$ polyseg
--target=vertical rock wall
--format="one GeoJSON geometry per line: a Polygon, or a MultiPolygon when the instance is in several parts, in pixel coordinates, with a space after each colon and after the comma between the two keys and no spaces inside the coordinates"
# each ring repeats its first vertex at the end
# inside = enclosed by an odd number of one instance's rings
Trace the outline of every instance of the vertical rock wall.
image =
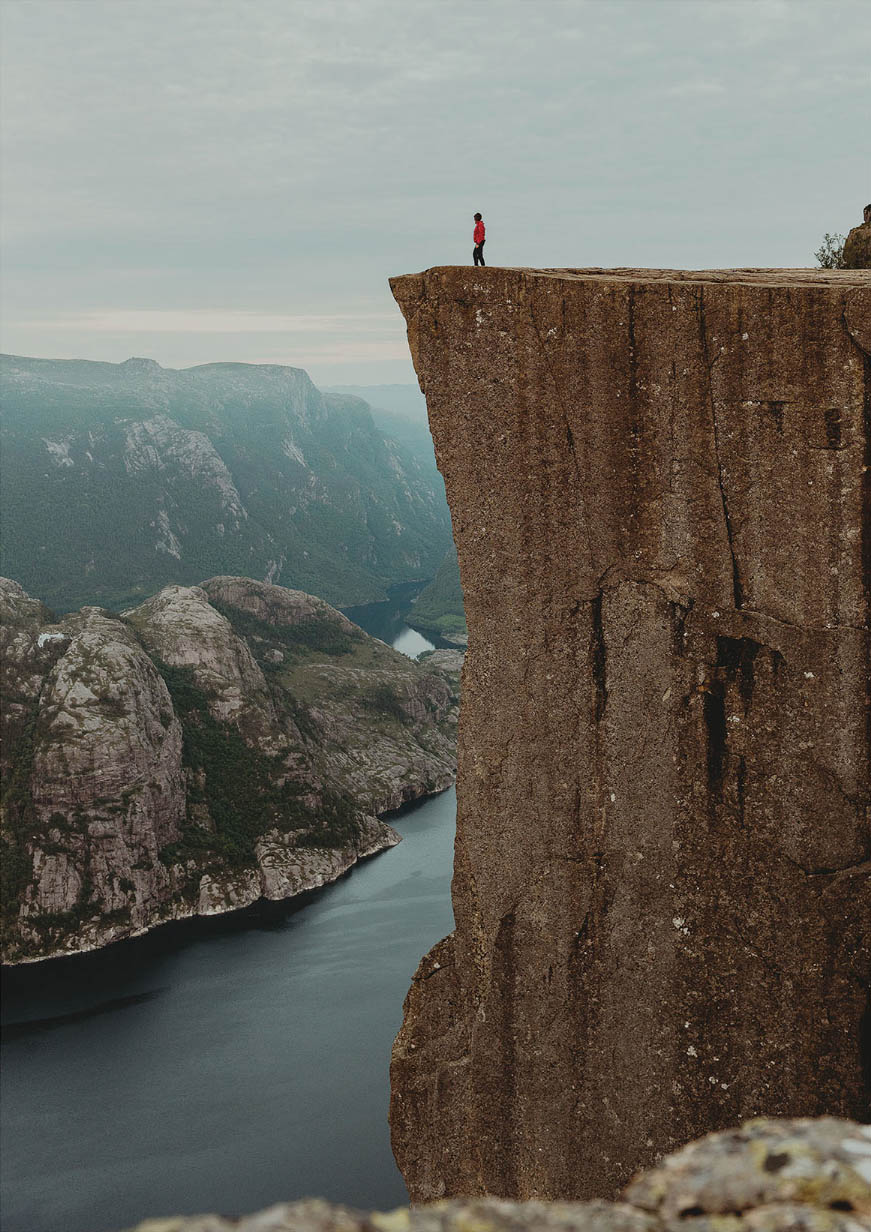
{"type": "Polygon", "coordinates": [[[871,275],[812,271],[551,271],[445,268],[394,280],[451,504],[470,633],[462,703],[454,898],[456,931],[422,960],[392,1058],[394,1148],[414,1199],[487,1192],[518,1198],[611,1196],[637,1168],[692,1137],[756,1114],[868,1116],[868,1061],[860,1045],[869,979],[871,843],[868,814],[868,475],[871,404],[871,275]]]}

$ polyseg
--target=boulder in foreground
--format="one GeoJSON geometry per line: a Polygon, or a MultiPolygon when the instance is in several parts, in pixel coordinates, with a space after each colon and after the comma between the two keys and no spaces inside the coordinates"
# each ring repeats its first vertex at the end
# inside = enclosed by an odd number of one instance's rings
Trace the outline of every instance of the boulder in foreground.
{"type": "Polygon", "coordinates": [[[147,1220],[134,1232],[867,1232],[871,1227],[871,1128],[840,1119],[810,1120],[759,1120],[689,1145],[631,1183],[619,1202],[551,1203],[536,1201],[520,1203],[491,1199],[459,1199],[385,1213],[364,1214],[315,1199],[282,1205],[234,1221],[214,1215],[147,1220]]]}

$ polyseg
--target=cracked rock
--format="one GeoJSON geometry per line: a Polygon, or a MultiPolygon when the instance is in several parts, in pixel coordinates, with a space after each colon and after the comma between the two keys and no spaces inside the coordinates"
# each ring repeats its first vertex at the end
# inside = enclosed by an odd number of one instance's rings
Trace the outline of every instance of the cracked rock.
{"type": "Polygon", "coordinates": [[[393,1056],[393,1146],[414,1201],[482,1193],[514,1198],[614,1196],[635,1172],[690,1139],[758,1115],[866,1117],[869,1109],[861,1055],[861,1025],[871,981],[867,585],[871,312],[871,273],[840,271],[477,270],[442,267],[391,282],[404,316],[452,512],[469,628],[459,755],[458,824],[453,891],[456,929],[414,978],[393,1056]]]}

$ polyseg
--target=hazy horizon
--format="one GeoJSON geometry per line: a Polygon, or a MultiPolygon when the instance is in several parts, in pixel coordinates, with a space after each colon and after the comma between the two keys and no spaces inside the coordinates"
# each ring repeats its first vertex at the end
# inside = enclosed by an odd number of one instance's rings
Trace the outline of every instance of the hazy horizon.
{"type": "Polygon", "coordinates": [[[825,231],[844,233],[859,221],[870,189],[864,159],[871,34],[865,0],[611,0],[554,0],[429,6],[392,0],[187,0],[181,7],[168,0],[6,0],[2,9],[3,351],[37,357],[121,361],[135,354],[174,368],[219,361],[278,363],[305,368],[317,384],[414,384],[403,322],[386,285],[388,276],[441,264],[471,263],[471,213],[481,209],[488,227],[487,258],[494,265],[703,267],[809,265],[825,231]]]}

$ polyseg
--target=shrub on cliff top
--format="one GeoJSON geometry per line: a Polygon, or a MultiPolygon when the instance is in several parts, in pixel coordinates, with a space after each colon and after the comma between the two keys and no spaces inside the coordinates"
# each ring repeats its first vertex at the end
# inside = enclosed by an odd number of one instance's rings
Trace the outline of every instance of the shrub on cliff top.
{"type": "Polygon", "coordinates": [[[845,239],[844,235],[826,233],[821,247],[816,251],[815,256],[821,269],[844,269],[843,254],[845,239]]]}

